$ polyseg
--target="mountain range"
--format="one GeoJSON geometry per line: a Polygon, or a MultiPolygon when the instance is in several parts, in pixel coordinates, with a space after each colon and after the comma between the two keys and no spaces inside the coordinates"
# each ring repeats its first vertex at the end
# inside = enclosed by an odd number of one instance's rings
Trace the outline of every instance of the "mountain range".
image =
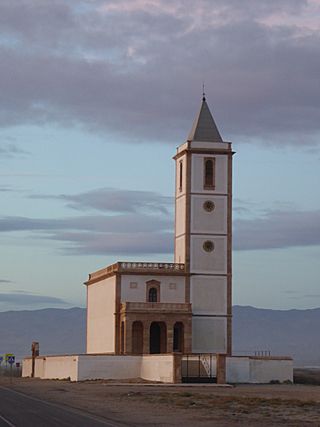
{"type": "MultiPolygon", "coordinates": [[[[286,355],[294,357],[294,366],[320,366],[320,342],[319,338],[320,322],[320,308],[301,310],[281,310],[263,309],[246,306],[233,306],[233,353],[239,355],[262,353],[274,355],[286,355]]],[[[29,311],[14,311],[0,312],[0,354],[9,353],[14,353],[17,360],[21,360],[25,355],[30,355],[32,341],[38,341],[40,345],[40,354],[58,354],[85,353],[86,310],[82,308],[58,309],[48,309],[29,311]]]]}

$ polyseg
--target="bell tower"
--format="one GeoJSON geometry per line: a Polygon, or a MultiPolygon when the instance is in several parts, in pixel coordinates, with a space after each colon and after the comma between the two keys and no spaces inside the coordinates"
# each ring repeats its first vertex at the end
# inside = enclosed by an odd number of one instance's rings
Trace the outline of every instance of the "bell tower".
{"type": "Polygon", "coordinates": [[[207,104],[204,94],[201,107],[186,142],[179,146],[174,158],[176,162],[175,215],[175,263],[185,263],[188,275],[187,282],[187,299],[192,305],[192,353],[222,353],[231,354],[232,278],[232,154],[231,143],[223,141],[207,104]]]}

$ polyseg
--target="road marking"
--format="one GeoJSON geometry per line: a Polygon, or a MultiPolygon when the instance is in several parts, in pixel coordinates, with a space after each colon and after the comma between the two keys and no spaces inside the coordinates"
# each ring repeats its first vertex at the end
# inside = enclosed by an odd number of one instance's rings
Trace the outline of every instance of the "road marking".
{"type": "Polygon", "coordinates": [[[5,422],[8,426],[13,427],[17,427],[13,424],[8,420],[2,416],[0,414],[0,419],[5,422]]]}
{"type": "MultiPolygon", "coordinates": [[[[83,410],[61,404],[53,403],[31,396],[27,395],[22,392],[17,391],[6,387],[0,386],[0,389],[22,396],[25,398],[39,402],[46,405],[61,409],[74,414],[79,415],[100,423],[108,427],[121,427],[128,424],[115,423],[111,421],[106,421],[98,417],[83,410]]],[[[4,419],[5,423],[6,421],[10,427],[16,427],[16,426],[4,419]]]]}

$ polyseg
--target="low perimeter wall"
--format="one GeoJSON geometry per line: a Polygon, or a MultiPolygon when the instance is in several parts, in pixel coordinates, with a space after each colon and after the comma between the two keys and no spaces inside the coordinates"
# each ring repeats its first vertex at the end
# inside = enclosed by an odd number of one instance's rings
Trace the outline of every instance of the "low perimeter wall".
{"type": "MultiPolygon", "coordinates": [[[[116,379],[114,380],[140,378],[152,381],[157,381],[167,383],[181,383],[181,355],[177,354],[145,355],[115,355],[87,354],[89,355],[38,356],[35,361],[35,377],[46,379],[64,379],[68,378],[72,381],[80,381],[94,379],[116,379]]],[[[223,377],[227,383],[262,383],[293,381],[293,360],[289,358],[241,356],[226,357],[220,354],[225,362],[220,364],[223,371],[223,377]]],[[[32,358],[24,358],[22,368],[22,377],[30,377],[32,370],[32,358]]]]}
{"type": "MultiPolygon", "coordinates": [[[[158,381],[166,383],[181,382],[181,356],[172,354],[126,356],[108,355],[77,355],[55,356],[40,356],[35,359],[35,377],[46,379],[61,379],[70,378],[71,381],[80,381],[92,379],[129,379],[140,378],[152,381],[158,381]]],[[[24,358],[22,366],[22,377],[30,377],[32,373],[32,358],[24,358]]]]}
{"type": "Polygon", "coordinates": [[[230,357],[226,357],[226,383],[269,383],[273,381],[282,382],[289,381],[293,382],[293,360],[288,357],[269,357],[247,356],[234,356],[230,357]]]}

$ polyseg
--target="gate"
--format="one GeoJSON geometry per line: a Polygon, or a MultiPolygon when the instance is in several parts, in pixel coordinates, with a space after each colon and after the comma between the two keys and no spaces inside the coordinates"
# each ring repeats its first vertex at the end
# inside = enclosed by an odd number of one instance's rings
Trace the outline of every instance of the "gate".
{"type": "Polygon", "coordinates": [[[216,383],[216,358],[215,354],[187,354],[182,356],[181,368],[182,380],[183,383],[216,383]]]}

